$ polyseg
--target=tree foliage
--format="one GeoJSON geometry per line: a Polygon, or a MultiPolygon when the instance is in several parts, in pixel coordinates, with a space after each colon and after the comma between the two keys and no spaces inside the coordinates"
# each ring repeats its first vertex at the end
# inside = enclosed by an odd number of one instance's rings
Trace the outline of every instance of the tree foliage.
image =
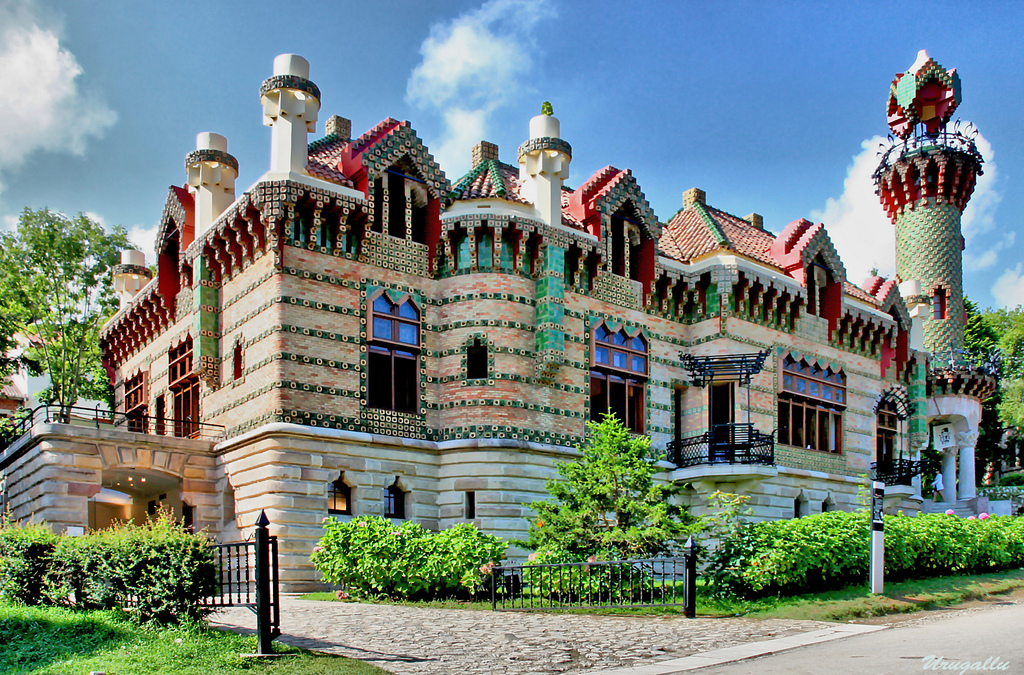
{"type": "Polygon", "coordinates": [[[614,555],[625,558],[650,557],[670,553],[684,542],[690,534],[699,530],[698,521],[683,508],[670,502],[669,497],[679,492],[677,486],[657,484],[652,479],[659,469],[649,460],[650,438],[634,437],[614,415],[606,415],[602,421],[588,423],[588,436],[584,445],[578,448],[582,454],[578,460],[558,464],[559,478],[549,480],[546,488],[553,499],[534,502],[530,507],[538,514],[531,522],[528,544],[530,548],[564,550],[581,560],[591,554],[614,555]]]}
{"type": "Polygon", "coordinates": [[[14,232],[0,234],[0,280],[3,284],[3,303],[15,309],[0,327],[0,349],[12,341],[14,332],[22,335],[30,341],[25,357],[38,363],[42,371],[49,375],[51,385],[38,396],[42,401],[70,406],[83,397],[111,401],[110,384],[100,360],[98,337],[101,325],[116,309],[118,304],[111,282],[111,268],[119,262],[119,252],[129,246],[125,230],[118,226],[108,233],[99,224],[82,214],[72,217],[44,209],[37,211],[25,209],[14,232]]]}

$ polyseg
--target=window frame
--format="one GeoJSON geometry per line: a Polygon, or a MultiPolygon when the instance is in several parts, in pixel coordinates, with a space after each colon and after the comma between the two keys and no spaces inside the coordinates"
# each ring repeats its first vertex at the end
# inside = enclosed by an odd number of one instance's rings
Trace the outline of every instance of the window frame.
{"type": "Polygon", "coordinates": [[[327,488],[327,511],[329,515],[342,515],[349,516],[353,515],[353,504],[352,487],[345,482],[345,473],[343,470],[337,479],[328,483],[327,488]],[[343,509],[336,509],[338,498],[343,498],[345,506],[343,509]]]}
{"type": "Polygon", "coordinates": [[[124,405],[127,428],[131,432],[145,433],[147,429],[148,410],[147,373],[140,371],[135,375],[125,380],[124,388],[125,392],[124,405]]]}
{"type": "Polygon", "coordinates": [[[396,477],[395,481],[385,489],[384,500],[384,517],[399,520],[406,520],[406,506],[405,501],[407,493],[399,484],[399,479],[396,477]]]}
{"type": "Polygon", "coordinates": [[[422,349],[422,310],[416,301],[409,294],[405,294],[396,302],[387,295],[384,288],[367,297],[367,407],[411,414],[421,414],[420,360],[422,349]],[[378,405],[378,394],[375,387],[382,386],[379,379],[374,379],[372,362],[379,360],[373,356],[382,357],[387,360],[389,371],[389,406],[378,405]],[[396,363],[411,362],[412,373],[410,385],[412,391],[408,399],[411,405],[407,407],[400,407],[397,383],[398,371],[396,363]],[[414,327],[415,343],[400,340],[402,326],[414,327]],[[377,320],[389,322],[390,336],[378,336],[377,320]],[[374,306],[382,297],[391,309],[386,314],[374,306]],[[417,315],[413,318],[401,315],[402,307],[408,304],[417,315]]]}
{"type": "Polygon", "coordinates": [[[590,418],[596,421],[602,413],[614,413],[618,416],[618,410],[613,409],[615,390],[621,387],[623,423],[632,433],[643,434],[646,428],[646,388],[649,377],[650,361],[650,343],[639,327],[631,331],[624,326],[614,331],[609,328],[606,321],[601,321],[593,327],[590,337],[591,356],[590,361],[590,418]],[[631,345],[635,339],[640,339],[643,349],[637,349],[631,345]],[[606,350],[606,361],[598,361],[600,349],[606,350]],[[636,369],[634,358],[642,358],[642,369],[636,369]],[[623,356],[624,366],[616,365],[616,355],[623,356]],[[616,343],[615,336],[623,336],[623,343],[616,343]],[[606,335],[600,336],[602,329],[606,335]],[[603,400],[596,399],[599,395],[603,400]]]}
{"type": "Polygon", "coordinates": [[[847,403],[846,376],[842,369],[833,372],[831,368],[823,368],[817,363],[810,364],[804,359],[797,361],[790,353],[780,357],[777,365],[779,374],[776,411],[777,415],[777,435],[779,443],[803,449],[842,455],[844,430],[843,418],[847,403]]]}

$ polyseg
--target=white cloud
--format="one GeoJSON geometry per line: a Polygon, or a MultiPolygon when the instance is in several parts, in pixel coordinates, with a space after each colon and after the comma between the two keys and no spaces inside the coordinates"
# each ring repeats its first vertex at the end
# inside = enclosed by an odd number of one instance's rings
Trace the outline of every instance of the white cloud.
{"type": "Polygon", "coordinates": [[[128,231],[128,238],[132,245],[146,255],[146,264],[154,264],[156,261],[155,246],[157,233],[157,226],[147,228],[141,225],[134,225],[128,231]]]}
{"type": "Polygon", "coordinates": [[[829,198],[823,210],[810,212],[811,217],[815,222],[823,222],[846,268],[848,281],[859,284],[867,278],[872,268],[877,268],[883,276],[891,277],[895,272],[895,231],[876,194],[872,175],[879,162],[877,154],[879,146],[886,139],[876,136],[861,143],[862,151],[853,158],[844,183],[844,193],[838,198],[829,198]]]}
{"type": "Polygon", "coordinates": [[[0,118],[4,121],[0,128],[0,175],[17,170],[30,155],[38,151],[65,152],[80,155],[84,153],[88,138],[101,136],[116,120],[116,114],[97,98],[80,89],[77,79],[83,72],[74,55],[61,46],[54,27],[45,25],[38,16],[29,0],[8,0],[0,4],[0,70],[4,75],[4,94],[0,98],[0,118]]]}
{"type": "Polygon", "coordinates": [[[422,59],[411,74],[407,86],[407,100],[412,104],[443,116],[445,130],[433,153],[446,171],[456,178],[468,165],[470,146],[485,138],[488,119],[494,111],[517,95],[524,87],[523,77],[532,67],[531,54],[537,50],[531,31],[541,19],[555,16],[550,0],[490,0],[483,5],[448,22],[434,24],[420,48],[422,59]]]}
{"type": "Polygon", "coordinates": [[[1024,264],[1019,263],[1012,269],[1006,269],[1002,275],[998,278],[992,288],[992,294],[997,302],[997,306],[1013,308],[1024,305],[1024,270],[1024,264]]]}
{"type": "MultiPolygon", "coordinates": [[[[811,212],[811,218],[824,224],[846,267],[848,279],[858,284],[866,278],[872,268],[877,268],[883,276],[892,277],[895,273],[895,228],[884,211],[876,194],[872,175],[879,163],[878,148],[886,140],[879,135],[861,142],[861,152],[854,156],[844,183],[844,192],[840,197],[828,199],[823,210],[811,212]]],[[[994,154],[988,141],[979,134],[975,141],[986,160],[983,175],[979,177],[975,190],[962,219],[962,231],[967,244],[964,261],[965,267],[973,271],[991,267],[998,261],[998,252],[1013,243],[1012,235],[981,253],[970,252],[972,244],[995,227],[994,214],[1002,196],[995,190],[997,171],[993,158],[994,154]]]]}
{"type": "Polygon", "coordinates": [[[999,252],[1011,248],[1015,242],[1016,236],[1014,232],[1008,232],[997,242],[989,248],[980,253],[975,253],[968,249],[963,252],[963,268],[965,273],[970,273],[983,271],[992,267],[998,262],[999,252]]]}

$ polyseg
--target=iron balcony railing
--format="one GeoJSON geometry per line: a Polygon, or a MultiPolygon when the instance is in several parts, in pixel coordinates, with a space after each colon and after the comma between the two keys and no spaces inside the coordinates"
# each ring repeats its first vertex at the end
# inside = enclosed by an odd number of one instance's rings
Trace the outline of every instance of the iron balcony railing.
{"type": "Polygon", "coordinates": [[[874,479],[889,485],[911,486],[913,478],[923,472],[924,462],[920,460],[913,460],[898,458],[887,462],[873,462],[870,466],[874,479]]]}
{"type": "Polygon", "coordinates": [[[886,170],[898,161],[936,149],[950,150],[968,155],[976,161],[979,166],[985,161],[976,146],[977,129],[967,122],[962,131],[958,120],[952,130],[944,128],[934,133],[929,133],[922,128],[917,129],[914,134],[905,139],[890,137],[888,141],[882,143],[878,154],[881,159],[879,167],[875,172],[876,179],[886,170]]]}
{"type": "Polygon", "coordinates": [[[0,437],[0,452],[29,431],[35,424],[46,423],[53,423],[100,429],[111,429],[158,435],[162,435],[213,441],[222,440],[224,436],[224,426],[185,419],[162,418],[86,407],[50,405],[43,404],[33,409],[0,437]]]}
{"type": "Polygon", "coordinates": [[[774,436],[757,430],[751,423],[736,423],[734,424],[716,425],[703,434],[669,443],[667,459],[679,468],[702,465],[725,464],[758,465],[774,465],[774,436]]]}

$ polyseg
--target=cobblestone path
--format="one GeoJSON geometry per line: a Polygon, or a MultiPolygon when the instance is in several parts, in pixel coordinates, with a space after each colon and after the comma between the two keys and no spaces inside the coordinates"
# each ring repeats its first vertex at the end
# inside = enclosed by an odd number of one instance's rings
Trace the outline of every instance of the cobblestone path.
{"type": "MultiPolygon", "coordinates": [[[[787,636],[833,625],[817,621],[757,620],[738,618],[624,617],[431,609],[395,606],[282,599],[282,641],[299,647],[338,654],[366,661],[399,675],[483,674],[492,675],[546,675],[556,673],[576,673],[655,662],[755,641],[787,636]]],[[[255,615],[246,608],[231,608],[218,611],[210,620],[216,626],[238,630],[255,629],[255,615]]]]}

